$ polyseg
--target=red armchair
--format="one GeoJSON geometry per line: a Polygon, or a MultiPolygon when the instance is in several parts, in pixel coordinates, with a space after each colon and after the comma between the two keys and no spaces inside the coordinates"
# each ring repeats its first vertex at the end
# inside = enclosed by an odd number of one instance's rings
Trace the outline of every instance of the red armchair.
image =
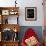
{"type": "Polygon", "coordinates": [[[34,46],[41,46],[40,42],[38,41],[37,36],[33,29],[32,28],[28,28],[25,33],[23,38],[22,39],[21,46],[34,46]],[[35,40],[35,44],[33,45],[33,43],[35,40]],[[32,45],[31,44],[31,42],[28,41],[32,41],[32,44],[32,45]],[[32,39],[36,39],[33,41],[32,40],[32,39]],[[28,45],[29,42],[30,45],[28,45]]]}

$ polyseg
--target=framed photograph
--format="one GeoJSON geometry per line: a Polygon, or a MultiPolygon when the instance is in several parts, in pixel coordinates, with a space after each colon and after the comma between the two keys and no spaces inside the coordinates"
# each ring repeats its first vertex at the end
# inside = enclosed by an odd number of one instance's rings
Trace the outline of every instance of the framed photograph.
{"type": "Polygon", "coordinates": [[[2,10],[2,15],[9,15],[9,10],[2,10]]]}
{"type": "Polygon", "coordinates": [[[25,20],[29,21],[33,21],[37,20],[37,8],[35,7],[26,7],[25,10],[25,20]]]}

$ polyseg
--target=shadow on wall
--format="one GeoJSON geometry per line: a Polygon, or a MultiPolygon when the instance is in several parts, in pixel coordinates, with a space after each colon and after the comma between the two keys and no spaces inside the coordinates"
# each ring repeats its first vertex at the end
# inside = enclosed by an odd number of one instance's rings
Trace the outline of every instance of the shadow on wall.
{"type": "Polygon", "coordinates": [[[43,43],[43,31],[41,26],[21,26],[20,28],[19,37],[20,43],[22,39],[25,32],[28,28],[31,28],[35,31],[40,42],[43,43]]]}

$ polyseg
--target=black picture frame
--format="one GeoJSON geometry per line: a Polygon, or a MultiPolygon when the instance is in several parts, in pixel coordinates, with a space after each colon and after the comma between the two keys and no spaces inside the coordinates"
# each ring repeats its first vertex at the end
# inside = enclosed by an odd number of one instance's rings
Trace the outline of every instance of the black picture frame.
{"type": "Polygon", "coordinates": [[[37,8],[35,7],[25,7],[25,20],[28,21],[33,21],[37,20],[37,8]]]}

